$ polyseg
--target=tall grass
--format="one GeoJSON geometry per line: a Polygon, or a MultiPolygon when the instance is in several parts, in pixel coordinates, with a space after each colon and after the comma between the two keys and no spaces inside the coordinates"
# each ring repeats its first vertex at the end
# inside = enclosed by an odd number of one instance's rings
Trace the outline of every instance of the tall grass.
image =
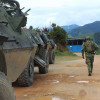
{"type": "Polygon", "coordinates": [[[77,56],[77,55],[69,51],[61,52],[58,50],[56,50],[55,53],[56,56],[77,56]]]}

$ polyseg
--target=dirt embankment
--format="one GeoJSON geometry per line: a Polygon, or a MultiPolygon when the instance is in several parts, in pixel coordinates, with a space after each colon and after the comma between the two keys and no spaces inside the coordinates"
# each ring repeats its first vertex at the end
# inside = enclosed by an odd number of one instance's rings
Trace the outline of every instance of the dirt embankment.
{"type": "Polygon", "coordinates": [[[88,73],[86,63],[85,65],[85,60],[79,57],[80,58],[75,57],[79,60],[65,61],[59,62],[59,59],[54,65],[50,65],[49,73],[47,74],[41,74],[43,75],[38,74],[38,70],[36,67],[35,69],[34,84],[30,87],[15,87],[15,92],[17,99],[18,100],[100,100],[100,55],[96,55],[95,58],[94,64],[93,75],[92,76],[88,76],[88,73]]]}

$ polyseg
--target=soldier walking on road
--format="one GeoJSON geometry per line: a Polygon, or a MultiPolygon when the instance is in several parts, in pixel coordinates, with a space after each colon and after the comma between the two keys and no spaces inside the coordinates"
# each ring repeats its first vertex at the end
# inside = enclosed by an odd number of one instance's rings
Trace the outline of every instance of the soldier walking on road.
{"type": "Polygon", "coordinates": [[[82,51],[81,49],[83,60],[84,58],[84,54],[85,52],[86,62],[88,69],[88,74],[89,72],[88,76],[91,76],[92,74],[93,67],[94,57],[95,52],[98,48],[98,45],[91,40],[90,37],[87,37],[85,42],[82,46],[82,51]]]}

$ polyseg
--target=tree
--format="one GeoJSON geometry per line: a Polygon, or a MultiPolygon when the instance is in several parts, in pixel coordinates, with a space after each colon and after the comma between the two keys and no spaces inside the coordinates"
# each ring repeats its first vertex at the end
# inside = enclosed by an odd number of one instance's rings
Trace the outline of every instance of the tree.
{"type": "Polygon", "coordinates": [[[34,29],[38,32],[42,32],[41,31],[38,27],[34,29]]]}
{"type": "Polygon", "coordinates": [[[54,23],[52,24],[53,30],[52,29],[49,33],[56,43],[59,50],[62,51],[66,50],[63,48],[66,48],[67,40],[67,33],[64,29],[59,26],[55,26],[57,25],[54,23]],[[62,49],[63,49],[64,50],[62,50],[62,49]]]}
{"type": "Polygon", "coordinates": [[[53,28],[57,26],[56,25],[55,23],[52,23],[52,26],[53,28]]]}

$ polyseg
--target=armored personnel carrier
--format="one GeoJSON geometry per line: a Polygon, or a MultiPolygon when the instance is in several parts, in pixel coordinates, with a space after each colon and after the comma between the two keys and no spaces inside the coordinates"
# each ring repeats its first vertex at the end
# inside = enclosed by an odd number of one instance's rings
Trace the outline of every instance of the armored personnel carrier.
{"type": "Polygon", "coordinates": [[[41,32],[36,30],[32,28],[32,26],[27,30],[28,32],[26,33],[30,33],[30,34],[34,39],[38,45],[38,47],[34,61],[35,65],[38,65],[39,69],[39,72],[45,74],[43,73],[47,73],[48,72],[49,64],[50,62],[50,64],[54,64],[55,60],[55,51],[57,46],[56,45],[52,39],[49,39],[45,33],[46,32],[41,32]],[[46,67],[43,66],[47,65],[46,66],[46,67]]]}
{"type": "Polygon", "coordinates": [[[49,54],[49,64],[54,64],[55,62],[55,51],[57,47],[57,46],[53,40],[54,39],[51,39],[47,32],[43,31],[40,35],[42,39],[45,44],[48,43],[50,44],[50,46],[48,50],[49,54]]]}
{"type": "Polygon", "coordinates": [[[0,100],[15,100],[15,96],[14,96],[12,87],[10,82],[15,82],[16,80],[16,83],[22,86],[28,86],[32,85],[33,82],[34,70],[33,71],[34,64],[33,60],[35,56],[35,54],[37,50],[37,46],[39,46],[35,43],[34,39],[31,38],[30,34],[27,34],[26,30],[21,27],[24,27],[26,25],[27,19],[26,15],[29,10],[25,11],[27,12],[22,12],[22,8],[21,10],[20,7],[19,3],[15,0],[0,0],[0,100]]]}
{"type": "Polygon", "coordinates": [[[42,32],[41,37],[45,44],[48,40],[50,45],[49,50],[49,64],[54,64],[55,62],[55,51],[57,47],[56,43],[54,41],[51,37],[49,33],[49,30],[47,28],[43,28],[43,34],[42,32]]]}
{"type": "Polygon", "coordinates": [[[34,39],[38,46],[34,60],[35,65],[37,65],[39,69],[39,73],[41,74],[45,74],[48,73],[49,65],[49,52],[50,44],[48,38],[44,38],[47,40],[45,42],[42,40],[41,35],[44,35],[42,33],[35,30],[31,28],[29,28],[28,30],[27,28],[27,33],[30,34],[33,39],[34,39]]]}
{"type": "Polygon", "coordinates": [[[53,40],[51,39],[49,39],[50,43],[49,54],[49,64],[54,64],[55,62],[55,51],[57,47],[57,46],[53,40]]]}

